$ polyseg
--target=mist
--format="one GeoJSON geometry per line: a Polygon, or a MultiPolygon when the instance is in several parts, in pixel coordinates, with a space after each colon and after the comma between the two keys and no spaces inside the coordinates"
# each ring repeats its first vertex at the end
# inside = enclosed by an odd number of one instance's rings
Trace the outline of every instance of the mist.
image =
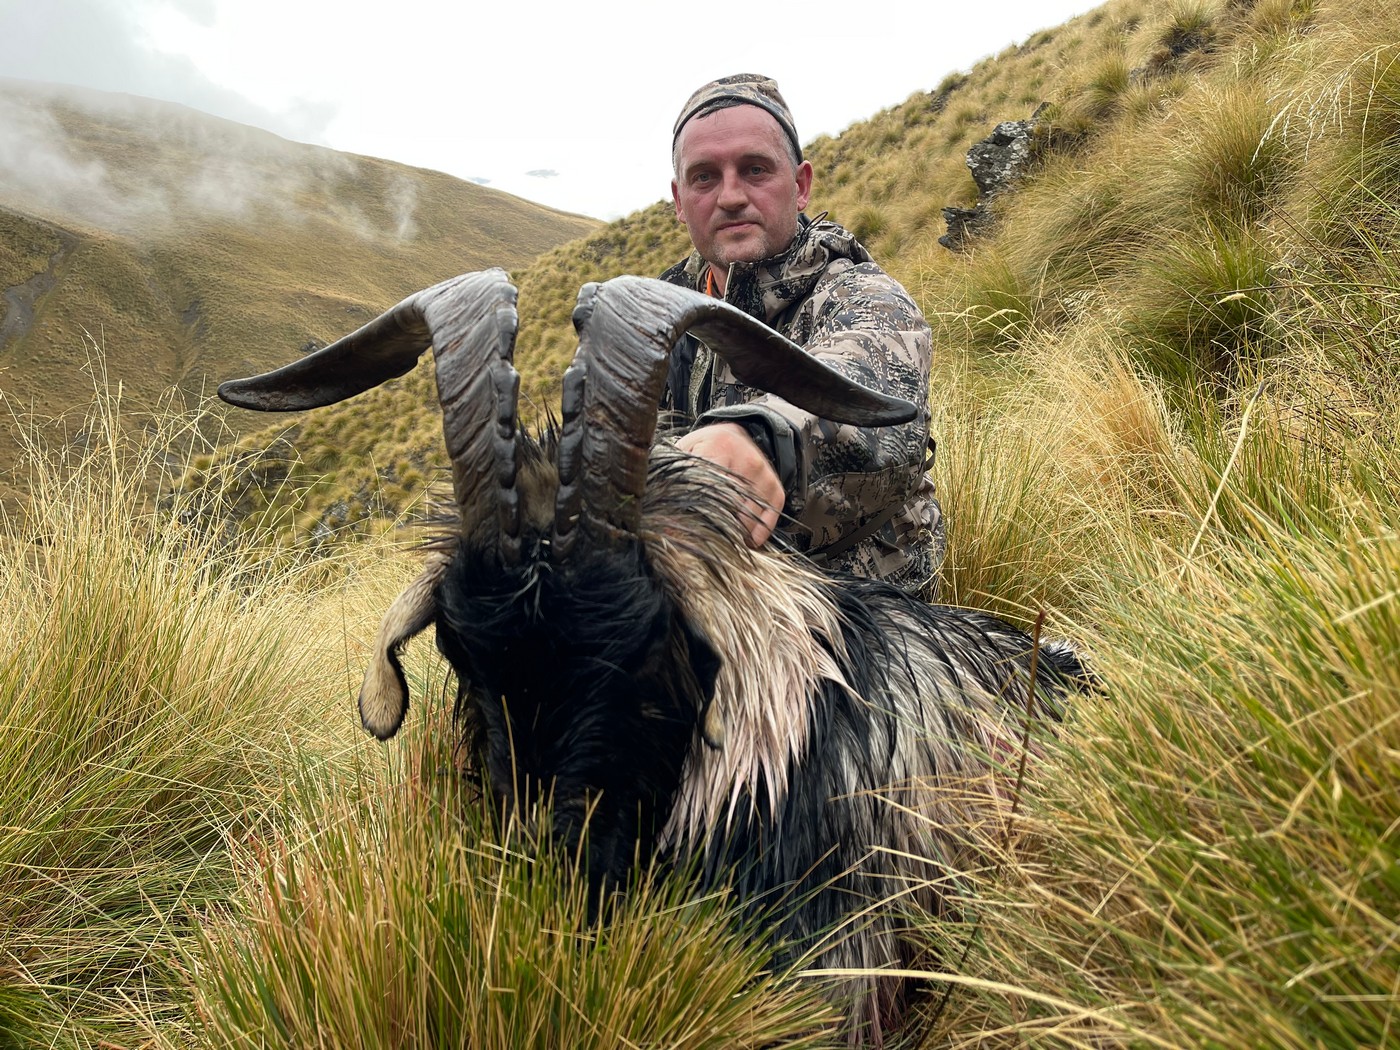
{"type": "MultiPolygon", "coordinates": [[[[149,44],[141,15],[150,5],[121,0],[0,0],[0,76],[121,92],[153,99],[178,99],[197,110],[266,129],[284,137],[307,142],[326,142],[325,131],[338,112],[339,106],[297,99],[280,109],[271,109],[211,80],[187,57],[159,50],[149,44]]],[[[217,12],[213,0],[164,0],[164,5],[197,23],[212,24],[217,12]]]]}
{"type": "Polygon", "coordinates": [[[406,179],[391,180],[382,203],[386,216],[378,221],[336,198],[335,185],[360,176],[355,157],[290,141],[257,128],[208,116],[183,106],[127,95],[0,78],[0,183],[4,204],[62,224],[76,221],[125,236],[165,235],[190,222],[216,221],[304,223],[317,215],[332,218],[367,239],[411,239],[416,231],[414,190],[406,179]],[[300,202],[309,196],[319,204],[314,212],[300,202]]]}

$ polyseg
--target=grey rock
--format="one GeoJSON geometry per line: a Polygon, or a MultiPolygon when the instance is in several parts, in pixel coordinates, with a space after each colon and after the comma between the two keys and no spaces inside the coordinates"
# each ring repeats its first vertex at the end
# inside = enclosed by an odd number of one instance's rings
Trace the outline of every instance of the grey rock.
{"type": "Polygon", "coordinates": [[[941,245],[953,251],[959,251],[966,247],[969,240],[983,232],[992,225],[991,202],[999,195],[1013,188],[1037,157],[1042,145],[1042,138],[1038,133],[1041,108],[1033,118],[1017,121],[1006,121],[998,124],[987,138],[973,145],[967,153],[966,162],[979,191],[979,198],[972,208],[947,207],[942,212],[949,231],[938,240],[941,245]]]}

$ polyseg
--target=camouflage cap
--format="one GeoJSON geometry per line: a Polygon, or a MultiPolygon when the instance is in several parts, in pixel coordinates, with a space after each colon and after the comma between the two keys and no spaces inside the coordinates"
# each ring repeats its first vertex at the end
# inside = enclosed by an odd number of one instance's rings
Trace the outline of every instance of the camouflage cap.
{"type": "Polygon", "coordinates": [[[736,74],[720,78],[704,85],[690,96],[675,123],[673,131],[673,146],[685,124],[694,117],[712,112],[726,104],[746,104],[759,107],[774,117],[786,135],[800,162],[802,151],[791,113],[774,80],[757,74],[736,74]]]}

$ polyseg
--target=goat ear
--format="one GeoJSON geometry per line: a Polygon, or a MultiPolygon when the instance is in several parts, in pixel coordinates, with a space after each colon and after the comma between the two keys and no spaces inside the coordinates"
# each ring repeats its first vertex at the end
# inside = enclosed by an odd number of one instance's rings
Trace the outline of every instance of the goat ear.
{"type": "Polygon", "coordinates": [[[378,739],[387,740],[399,730],[408,707],[408,690],[399,655],[409,640],[434,621],[436,610],[435,590],[449,562],[446,555],[436,555],[417,578],[398,596],[384,616],[375,639],[373,656],[365,675],[359,697],[359,709],[363,727],[378,739]]]}
{"type": "Polygon", "coordinates": [[[697,692],[703,703],[700,730],[702,737],[707,745],[716,750],[722,750],[725,742],[726,729],[719,715],[718,707],[714,702],[714,689],[721,665],[721,658],[706,636],[683,619],[682,623],[689,666],[697,692]]]}

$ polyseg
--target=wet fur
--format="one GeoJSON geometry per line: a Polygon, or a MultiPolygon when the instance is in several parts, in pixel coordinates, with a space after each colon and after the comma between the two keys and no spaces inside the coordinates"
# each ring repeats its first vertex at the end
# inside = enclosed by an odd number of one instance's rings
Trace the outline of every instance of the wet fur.
{"type": "MultiPolygon", "coordinates": [[[[548,529],[556,484],[552,449],[528,446],[518,483],[529,528],[520,566],[506,570],[476,532],[493,523],[459,522],[381,633],[381,663],[393,659],[402,631],[422,622],[425,587],[433,594],[438,645],[460,677],[458,707],[472,753],[502,801],[524,805],[546,790],[553,796],[556,835],[572,849],[580,844],[596,891],[659,851],[695,867],[706,886],[726,885],[775,932],[786,959],[824,968],[908,967],[918,961],[902,927],[906,903],[937,913],[951,907],[945,878],[978,860],[979,844],[1000,829],[1011,785],[996,760],[1009,764],[1023,737],[1032,646],[1026,634],[987,614],[921,603],[881,582],[825,574],[795,555],[746,549],[729,479],[663,443],[654,449],[638,537],[591,552],[580,547],[562,568],[548,558],[548,529]]],[[[853,1041],[879,1042],[900,1013],[904,981],[870,976],[841,984],[853,1041]]],[[[1064,695],[1086,676],[1069,646],[1041,646],[1034,700],[1036,717],[1054,716],[1064,695]]]]}

